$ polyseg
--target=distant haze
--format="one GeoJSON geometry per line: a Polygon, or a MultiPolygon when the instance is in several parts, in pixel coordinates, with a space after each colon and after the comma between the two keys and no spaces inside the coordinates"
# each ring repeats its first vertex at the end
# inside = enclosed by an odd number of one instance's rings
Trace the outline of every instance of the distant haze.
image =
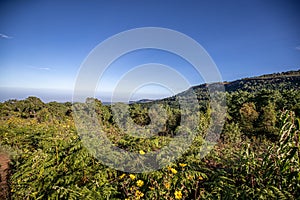
{"type": "MultiPolygon", "coordinates": [[[[18,88],[0,87],[0,102],[3,102],[12,99],[17,99],[19,100],[24,99],[30,96],[34,96],[39,98],[44,102],[49,102],[53,101],[62,102],[72,102],[73,91],[71,90],[66,90],[44,89],[38,89],[22,88],[18,88]]],[[[148,99],[159,99],[171,96],[173,96],[173,94],[169,93],[161,93],[153,94],[147,93],[149,94],[138,93],[140,94],[135,94],[129,99],[122,98],[122,96],[118,95],[116,96],[115,101],[119,102],[123,102],[136,101],[147,98],[148,99]]],[[[110,93],[107,93],[97,94],[94,96],[103,102],[111,102],[110,93]]]]}

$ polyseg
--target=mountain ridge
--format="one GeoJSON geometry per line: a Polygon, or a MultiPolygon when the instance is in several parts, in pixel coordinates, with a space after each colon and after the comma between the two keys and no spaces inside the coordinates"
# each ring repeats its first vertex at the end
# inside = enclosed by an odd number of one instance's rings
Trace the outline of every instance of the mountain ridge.
{"type": "Polygon", "coordinates": [[[186,90],[170,97],[144,102],[140,100],[133,102],[136,103],[149,103],[157,101],[175,101],[177,96],[184,96],[187,92],[193,91],[196,93],[198,100],[206,100],[209,98],[208,91],[208,86],[214,84],[218,85],[219,84],[223,85],[226,92],[245,91],[249,92],[253,92],[265,89],[268,90],[278,90],[280,91],[293,89],[296,90],[300,90],[300,69],[298,70],[294,70],[283,72],[268,74],[257,76],[244,78],[232,81],[227,81],[216,83],[205,83],[193,86],[186,90]]]}

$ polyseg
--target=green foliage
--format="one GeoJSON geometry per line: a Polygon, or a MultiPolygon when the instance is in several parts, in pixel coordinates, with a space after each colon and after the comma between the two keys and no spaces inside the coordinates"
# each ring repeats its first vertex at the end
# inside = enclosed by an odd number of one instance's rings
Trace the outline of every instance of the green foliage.
{"type": "Polygon", "coordinates": [[[225,144],[226,143],[240,143],[242,140],[242,133],[240,128],[237,123],[231,122],[233,123],[226,123],[222,134],[222,138],[225,144]]]}
{"type": "Polygon", "coordinates": [[[241,126],[243,130],[243,132],[252,134],[251,133],[254,131],[254,126],[259,116],[259,114],[256,110],[255,104],[252,102],[248,102],[243,104],[240,110],[241,120],[241,126]]]}
{"type": "MultiPolygon", "coordinates": [[[[11,166],[10,189],[11,199],[141,199],[198,199],[202,198],[209,199],[238,199],[242,198],[261,199],[277,198],[286,199],[294,199],[299,196],[300,178],[299,157],[300,153],[299,142],[299,128],[300,122],[292,112],[283,112],[279,117],[279,124],[281,128],[278,134],[280,138],[275,144],[266,139],[245,138],[236,122],[226,123],[223,133],[223,143],[219,143],[207,157],[201,159],[201,146],[205,143],[200,130],[191,146],[177,161],[155,172],[139,174],[130,174],[120,172],[103,165],[98,161],[86,150],[78,136],[73,122],[68,116],[63,117],[64,121],[55,120],[45,121],[39,121],[37,116],[33,118],[23,118],[18,115],[2,120],[0,128],[0,140],[2,146],[10,146],[16,153],[12,158],[11,166]]],[[[108,107],[103,106],[100,102],[96,102],[96,112],[103,124],[108,126],[104,129],[112,132],[110,138],[120,147],[129,151],[144,153],[157,150],[167,145],[172,136],[156,136],[149,139],[138,139],[122,134],[109,123],[110,117],[108,107]]],[[[255,121],[256,116],[254,103],[243,103],[240,111],[241,115],[251,121],[255,121]]],[[[200,128],[204,130],[208,123],[206,114],[200,114],[200,128]]],[[[52,104],[56,109],[63,110],[64,105],[58,105],[52,104]]],[[[145,112],[143,108],[137,108],[145,112]]]]}
{"type": "Polygon", "coordinates": [[[257,126],[260,131],[261,132],[270,137],[271,137],[274,135],[276,135],[277,131],[275,126],[276,124],[276,113],[274,104],[270,103],[268,105],[261,108],[261,114],[257,126]]]}
{"type": "Polygon", "coordinates": [[[209,179],[205,184],[209,188],[205,192],[205,198],[213,198],[215,197],[229,199],[241,199],[245,198],[250,199],[295,199],[299,197],[300,181],[299,153],[300,151],[299,139],[300,135],[299,128],[299,119],[294,118],[294,113],[284,112],[281,117],[281,123],[280,140],[275,143],[265,140],[254,140],[253,142],[245,141],[241,143],[234,143],[238,146],[226,145],[221,150],[214,153],[221,159],[214,165],[218,167],[211,171],[209,179]],[[227,150],[231,154],[226,154],[227,150]]]}
{"type": "MultiPolygon", "coordinates": [[[[211,124],[211,116],[217,122],[222,119],[218,114],[224,107],[211,109],[206,85],[193,87],[200,105],[194,105],[192,114],[181,108],[177,97],[181,95],[186,103],[191,99],[183,93],[168,99],[145,103],[128,105],[120,104],[105,106],[98,99],[88,98],[85,103],[65,104],[55,102],[45,103],[35,97],[30,97],[24,100],[10,100],[0,104],[0,145],[13,151],[11,158],[9,185],[11,199],[297,199],[300,195],[300,129],[299,110],[300,95],[298,87],[298,75],[288,73],[250,79],[245,79],[226,84],[227,118],[221,137],[217,145],[209,143],[206,139],[206,133],[211,124]],[[101,130],[114,145],[128,151],[143,154],[161,149],[169,144],[181,131],[189,135],[195,132],[195,137],[188,150],[175,146],[171,149],[182,152],[181,157],[159,170],[152,172],[137,174],[125,173],[105,166],[93,156],[93,152],[88,150],[81,140],[84,137],[90,137],[91,145],[102,146],[95,140],[98,132],[91,127],[87,133],[79,136],[77,131],[90,127],[90,122],[101,126],[101,130]],[[153,133],[142,131],[145,136],[152,133],[151,137],[139,138],[133,135],[147,126],[151,128],[158,127],[153,133]],[[206,157],[202,158],[203,150],[212,150],[206,157]],[[80,120],[86,123],[75,126],[74,120],[80,120]],[[130,112],[122,112],[127,110],[127,105],[130,112]],[[197,121],[197,126],[192,125],[197,121]]],[[[140,166],[139,160],[125,164],[129,168],[136,165],[147,169],[148,166],[140,166]]]]}

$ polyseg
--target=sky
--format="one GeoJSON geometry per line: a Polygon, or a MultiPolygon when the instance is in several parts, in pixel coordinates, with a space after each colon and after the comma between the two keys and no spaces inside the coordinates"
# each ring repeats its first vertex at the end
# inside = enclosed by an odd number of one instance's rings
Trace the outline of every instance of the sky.
{"type": "MultiPolygon", "coordinates": [[[[74,0],[60,1],[29,0],[25,1],[15,0],[6,0],[0,2],[0,101],[15,98],[25,98],[30,95],[38,96],[45,101],[72,101],[72,95],[76,81],[82,65],[92,50],[107,39],[118,33],[132,29],[146,27],[160,27],[174,30],[184,34],[196,41],[204,48],[216,65],[223,80],[228,81],[265,74],[300,69],[300,4],[295,0],[268,0],[262,1],[254,0],[248,1],[244,0],[212,1],[143,0],[81,1],[74,0]]],[[[186,78],[190,86],[201,84],[205,81],[195,70],[191,64],[185,60],[172,53],[154,49],[145,49],[128,53],[115,60],[100,78],[94,95],[104,101],[108,101],[119,81],[127,73],[138,66],[149,63],[160,63],[170,67],[186,78]]],[[[142,85],[131,92],[131,101],[143,98],[160,98],[171,95],[188,88],[179,88],[174,90],[158,84],[142,85]]],[[[166,78],[169,74],[163,74],[166,78]]],[[[117,97],[121,101],[123,97],[117,97]]]]}

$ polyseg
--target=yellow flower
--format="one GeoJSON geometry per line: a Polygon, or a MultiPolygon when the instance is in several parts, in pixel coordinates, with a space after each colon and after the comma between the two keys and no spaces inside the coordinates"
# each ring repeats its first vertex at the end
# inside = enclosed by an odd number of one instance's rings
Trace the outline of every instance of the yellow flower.
{"type": "Polygon", "coordinates": [[[183,163],[179,163],[180,166],[183,167],[187,166],[187,164],[183,163]]]}
{"type": "Polygon", "coordinates": [[[121,179],[123,179],[126,175],[127,174],[123,174],[118,177],[121,179]]]}
{"type": "Polygon", "coordinates": [[[203,180],[203,177],[201,176],[198,177],[199,180],[203,180]]]}
{"type": "Polygon", "coordinates": [[[136,183],[138,187],[142,187],[144,185],[144,181],[140,180],[139,179],[136,183]]]}
{"type": "Polygon", "coordinates": [[[170,182],[169,184],[168,182],[164,184],[167,189],[170,189],[170,182]]]}
{"type": "Polygon", "coordinates": [[[144,155],[146,153],[142,150],[141,150],[138,152],[142,155],[144,155]]]}
{"type": "Polygon", "coordinates": [[[180,191],[175,191],[174,196],[175,194],[175,199],[182,199],[182,192],[180,191]]]}
{"type": "Polygon", "coordinates": [[[133,180],[137,177],[135,175],[131,174],[128,176],[132,179],[130,180],[133,180]]]}
{"type": "Polygon", "coordinates": [[[169,168],[170,171],[174,174],[178,173],[177,172],[177,170],[173,168],[169,168]]]}
{"type": "Polygon", "coordinates": [[[135,195],[137,198],[140,198],[144,196],[144,193],[140,192],[142,191],[136,190],[135,195]]]}

